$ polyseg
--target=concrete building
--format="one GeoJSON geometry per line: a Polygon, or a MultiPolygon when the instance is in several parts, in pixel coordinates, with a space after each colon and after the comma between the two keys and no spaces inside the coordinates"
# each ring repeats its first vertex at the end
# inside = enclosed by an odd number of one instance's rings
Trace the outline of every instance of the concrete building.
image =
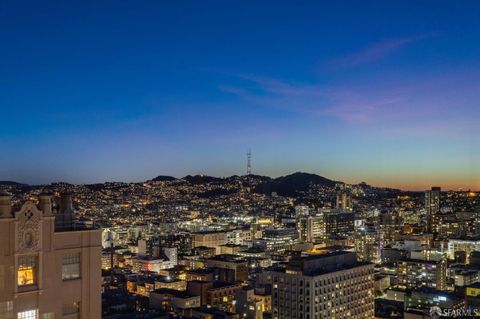
{"type": "Polygon", "coordinates": [[[252,232],[249,227],[243,227],[245,228],[240,228],[228,231],[226,234],[226,240],[227,244],[241,245],[245,245],[252,240],[252,232]]]}
{"type": "Polygon", "coordinates": [[[480,252],[480,237],[475,238],[448,239],[448,255],[449,259],[454,260],[456,255],[457,254],[462,252],[465,253],[466,263],[470,263],[470,257],[473,252],[480,252]]]}
{"type": "Polygon", "coordinates": [[[379,263],[381,262],[382,242],[380,234],[382,234],[374,227],[364,227],[361,229],[356,231],[354,236],[355,240],[355,251],[357,255],[358,260],[364,262],[379,263]]]}
{"type": "Polygon", "coordinates": [[[199,307],[201,306],[200,300],[200,296],[192,295],[184,291],[180,291],[176,290],[163,288],[164,289],[157,289],[151,292],[149,296],[149,304],[152,309],[162,310],[167,311],[181,311],[187,309],[199,307]]]}
{"type": "Polygon", "coordinates": [[[186,281],[206,281],[206,282],[215,280],[214,279],[214,271],[211,269],[199,268],[201,269],[193,269],[186,271],[186,281]]]}
{"type": "Polygon", "coordinates": [[[55,318],[77,318],[88,319],[101,317],[101,231],[94,229],[75,229],[73,221],[72,195],[65,194],[57,201],[58,205],[53,208],[51,195],[40,195],[38,205],[28,200],[19,210],[11,210],[11,196],[7,194],[0,194],[0,263],[0,318],[34,319],[55,318]]]}
{"type": "Polygon", "coordinates": [[[192,235],[192,248],[199,247],[207,247],[216,249],[216,254],[220,254],[221,248],[220,246],[227,244],[227,237],[226,232],[220,231],[208,231],[206,232],[197,232],[192,235]]]}
{"type": "Polygon", "coordinates": [[[398,284],[402,287],[409,289],[414,289],[424,287],[440,290],[446,290],[447,286],[446,280],[447,268],[447,263],[445,258],[438,260],[431,260],[409,259],[399,261],[397,266],[398,268],[398,284]]]}
{"type": "Polygon", "coordinates": [[[309,208],[308,206],[302,205],[299,205],[295,206],[295,217],[298,218],[303,217],[307,217],[310,215],[309,208]]]}
{"type": "Polygon", "coordinates": [[[354,252],[337,251],[323,254],[293,258],[285,267],[273,268],[262,274],[261,282],[272,284],[272,314],[274,319],[286,319],[293,318],[300,319],[347,318],[374,318],[374,291],[373,264],[358,263],[354,252]]]}
{"type": "Polygon", "coordinates": [[[207,267],[212,268],[218,268],[222,269],[231,270],[231,275],[224,278],[224,280],[233,281],[248,281],[248,265],[246,260],[242,258],[235,255],[230,255],[226,254],[224,255],[219,255],[205,260],[204,262],[207,267]]]}
{"type": "Polygon", "coordinates": [[[200,301],[202,306],[205,305],[216,307],[225,311],[231,312],[235,311],[235,302],[236,291],[242,289],[242,284],[238,282],[218,281],[212,281],[208,282],[202,281],[189,281],[187,287],[187,292],[191,294],[191,295],[200,296],[200,301]]]}
{"type": "Polygon", "coordinates": [[[331,210],[324,210],[323,212],[325,227],[325,232],[326,236],[330,238],[341,237],[345,237],[350,235],[354,230],[354,215],[351,211],[347,210],[337,209],[331,210]]]}
{"type": "Polygon", "coordinates": [[[297,229],[299,236],[299,240],[303,242],[317,242],[325,239],[325,222],[323,216],[311,216],[309,217],[302,217],[297,220],[297,229]]]}
{"type": "Polygon", "coordinates": [[[236,300],[235,309],[235,313],[239,314],[240,318],[251,319],[263,319],[263,301],[256,298],[254,289],[250,287],[245,287],[236,291],[236,295],[235,300],[236,300]]]}
{"type": "MultiPolygon", "coordinates": [[[[439,291],[431,288],[427,288],[423,287],[423,288],[411,291],[408,291],[405,295],[405,300],[404,307],[406,312],[413,312],[416,310],[421,312],[426,313],[433,307],[440,307],[441,309],[460,310],[465,308],[465,300],[456,294],[450,293],[443,291],[439,291]]],[[[411,315],[405,316],[407,318],[411,317],[411,315]]]]}
{"type": "Polygon", "coordinates": [[[265,229],[263,232],[263,239],[255,240],[254,243],[255,245],[261,247],[267,251],[271,252],[275,251],[280,252],[284,251],[290,248],[298,239],[298,231],[294,228],[272,228],[270,229],[265,229]]]}
{"type": "Polygon", "coordinates": [[[242,289],[242,285],[237,282],[213,281],[211,288],[207,292],[207,304],[229,312],[235,312],[235,307],[236,299],[235,301],[236,293],[238,290],[242,289]]]}
{"type": "Polygon", "coordinates": [[[164,263],[164,267],[168,269],[168,268],[172,268],[176,266],[178,263],[178,259],[177,248],[175,247],[162,247],[162,251],[165,257],[166,257],[166,261],[164,263]]]}
{"type": "Polygon", "coordinates": [[[159,273],[161,269],[165,269],[168,268],[165,264],[165,260],[161,258],[153,257],[148,257],[138,256],[133,258],[132,259],[132,268],[134,272],[150,271],[154,272],[159,273]]]}

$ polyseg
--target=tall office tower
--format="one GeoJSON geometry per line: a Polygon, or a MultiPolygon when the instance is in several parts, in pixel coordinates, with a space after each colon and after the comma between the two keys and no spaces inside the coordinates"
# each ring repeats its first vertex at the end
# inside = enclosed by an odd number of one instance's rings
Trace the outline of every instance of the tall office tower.
{"type": "Polygon", "coordinates": [[[308,229],[307,231],[308,218],[306,217],[301,217],[296,219],[296,226],[298,233],[298,238],[300,242],[307,242],[307,238],[308,234],[307,235],[308,229]]]}
{"type": "Polygon", "coordinates": [[[307,241],[310,242],[317,242],[325,239],[325,224],[324,217],[322,216],[313,216],[308,218],[307,225],[307,241]]]}
{"type": "Polygon", "coordinates": [[[441,199],[441,187],[432,187],[431,190],[425,191],[425,200],[426,220],[427,226],[426,228],[427,232],[431,233],[435,231],[434,222],[435,215],[440,211],[441,199]]]}
{"type": "Polygon", "coordinates": [[[305,217],[309,216],[309,207],[304,205],[299,205],[295,206],[295,212],[296,218],[305,217]]]}
{"type": "Polygon", "coordinates": [[[370,226],[361,228],[355,232],[355,251],[357,254],[357,259],[363,262],[380,263],[381,261],[382,242],[381,237],[381,233],[378,228],[370,226]]]}
{"type": "Polygon", "coordinates": [[[339,209],[352,210],[353,208],[352,199],[350,193],[344,190],[337,193],[336,200],[336,208],[339,209]]]}
{"type": "Polygon", "coordinates": [[[400,229],[399,224],[399,217],[397,211],[393,211],[389,212],[380,213],[379,218],[381,237],[384,245],[388,245],[394,243],[396,240],[396,236],[398,232],[399,234],[400,229]]]}
{"type": "Polygon", "coordinates": [[[299,234],[299,240],[302,242],[317,242],[325,239],[325,222],[323,216],[311,216],[309,217],[304,217],[297,219],[297,230],[299,234]]]}
{"type": "Polygon", "coordinates": [[[167,268],[171,268],[175,267],[178,263],[178,259],[177,248],[175,247],[162,247],[162,249],[163,253],[168,260],[166,263],[167,264],[167,268]]]}
{"type": "Polygon", "coordinates": [[[354,252],[337,251],[323,254],[299,257],[294,258],[284,267],[273,268],[261,274],[261,282],[272,284],[272,310],[274,319],[312,319],[335,318],[339,319],[356,318],[374,318],[374,283],[373,274],[374,268],[373,264],[358,263],[354,252]]]}
{"type": "Polygon", "coordinates": [[[10,194],[1,193],[0,201],[0,318],[31,319],[58,318],[79,318],[84,319],[101,318],[101,230],[83,228],[74,230],[71,200],[71,196],[63,196],[61,203],[61,209],[54,214],[50,195],[40,195],[38,206],[29,200],[17,211],[12,211],[10,194]]]}
{"type": "Polygon", "coordinates": [[[328,238],[345,237],[350,235],[354,230],[354,214],[348,210],[343,210],[337,209],[335,210],[329,210],[323,211],[323,215],[325,224],[325,233],[328,238]]]}

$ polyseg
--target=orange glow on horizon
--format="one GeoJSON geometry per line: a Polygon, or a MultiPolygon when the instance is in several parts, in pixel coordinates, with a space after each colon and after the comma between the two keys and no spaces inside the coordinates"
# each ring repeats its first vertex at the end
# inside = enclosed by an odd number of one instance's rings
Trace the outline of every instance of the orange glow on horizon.
{"type": "Polygon", "coordinates": [[[392,179],[388,181],[378,179],[374,180],[367,181],[367,184],[378,187],[385,187],[403,190],[406,191],[424,191],[429,189],[433,186],[440,186],[442,189],[442,191],[457,191],[461,190],[466,191],[470,191],[473,193],[478,193],[480,190],[480,181],[473,183],[462,183],[446,181],[444,182],[436,180],[423,181],[415,182],[408,182],[400,180],[396,181],[392,179]]]}

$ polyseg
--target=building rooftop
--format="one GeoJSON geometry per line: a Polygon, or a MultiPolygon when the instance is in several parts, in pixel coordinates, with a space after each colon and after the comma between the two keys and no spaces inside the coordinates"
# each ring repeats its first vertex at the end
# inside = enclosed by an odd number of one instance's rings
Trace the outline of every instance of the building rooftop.
{"type": "Polygon", "coordinates": [[[367,263],[361,263],[357,261],[355,252],[339,251],[331,251],[321,254],[310,255],[294,257],[283,267],[272,267],[271,270],[278,272],[286,272],[294,274],[301,274],[307,276],[315,276],[327,273],[348,269],[360,266],[367,265],[367,263]]]}
{"type": "Polygon", "coordinates": [[[239,263],[243,263],[246,261],[242,258],[244,257],[239,257],[238,255],[228,254],[221,254],[208,258],[207,260],[221,261],[228,262],[239,263]]]}
{"type": "Polygon", "coordinates": [[[159,289],[157,289],[151,292],[151,294],[166,294],[174,296],[178,298],[187,298],[198,297],[195,295],[191,294],[186,291],[181,291],[173,289],[163,288],[159,289]]]}
{"type": "Polygon", "coordinates": [[[217,280],[212,282],[213,284],[212,289],[216,289],[223,288],[227,287],[236,286],[240,283],[238,282],[223,281],[217,280]]]}

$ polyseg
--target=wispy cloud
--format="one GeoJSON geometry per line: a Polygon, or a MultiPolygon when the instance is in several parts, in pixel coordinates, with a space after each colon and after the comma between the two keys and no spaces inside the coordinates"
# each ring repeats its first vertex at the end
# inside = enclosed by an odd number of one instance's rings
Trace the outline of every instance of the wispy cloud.
{"type": "Polygon", "coordinates": [[[374,98],[362,95],[358,88],[329,87],[316,84],[292,84],[276,79],[256,76],[254,75],[239,75],[239,77],[245,80],[247,85],[241,87],[229,85],[222,85],[218,88],[225,92],[233,94],[244,100],[254,104],[302,114],[309,116],[318,116],[338,118],[343,121],[351,123],[369,123],[373,121],[375,116],[382,113],[381,109],[388,107],[397,103],[402,99],[397,92],[377,92],[374,98]]]}
{"type": "Polygon", "coordinates": [[[248,75],[237,76],[244,81],[243,85],[224,85],[219,87],[222,91],[230,93],[251,104],[312,117],[330,118],[371,131],[396,137],[401,137],[402,133],[410,137],[414,134],[451,136],[461,138],[468,138],[472,131],[478,132],[479,127],[470,120],[474,117],[480,115],[479,110],[472,103],[480,99],[480,94],[475,83],[480,82],[480,73],[465,71],[464,72],[445,74],[441,77],[431,76],[401,79],[391,82],[385,80],[376,82],[360,83],[343,86],[339,84],[330,85],[291,83],[277,79],[248,75]]]}
{"type": "Polygon", "coordinates": [[[329,66],[336,68],[350,67],[377,61],[398,50],[410,44],[433,37],[437,34],[430,33],[432,34],[423,34],[414,36],[388,39],[377,43],[372,44],[364,48],[359,51],[349,55],[335,59],[329,62],[329,66]]]}

